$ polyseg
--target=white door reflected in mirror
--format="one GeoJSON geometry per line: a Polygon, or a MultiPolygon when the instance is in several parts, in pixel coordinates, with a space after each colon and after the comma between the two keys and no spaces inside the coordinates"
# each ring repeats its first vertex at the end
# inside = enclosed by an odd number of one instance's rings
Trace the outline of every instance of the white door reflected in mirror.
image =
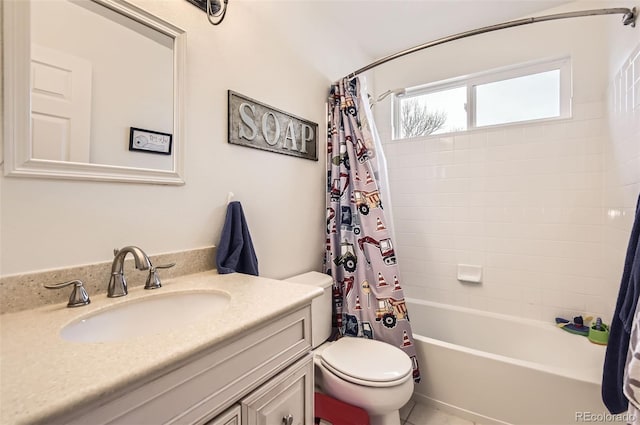
{"type": "Polygon", "coordinates": [[[90,162],[92,79],[92,65],[90,61],[53,49],[48,48],[32,43],[31,54],[31,99],[32,151],[33,158],[57,161],[90,162]]]}

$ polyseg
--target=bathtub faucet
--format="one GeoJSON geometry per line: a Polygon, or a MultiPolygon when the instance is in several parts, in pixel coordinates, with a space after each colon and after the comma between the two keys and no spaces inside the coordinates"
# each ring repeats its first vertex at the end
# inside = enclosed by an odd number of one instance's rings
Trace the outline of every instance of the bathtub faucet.
{"type": "Polygon", "coordinates": [[[134,256],[135,266],[138,270],[146,270],[150,269],[151,265],[149,258],[140,248],[133,246],[127,246],[120,250],[114,249],[114,260],[113,260],[110,280],[108,286],[108,297],[117,297],[124,296],[128,294],[127,284],[124,275],[124,260],[127,254],[130,253],[134,256]]]}

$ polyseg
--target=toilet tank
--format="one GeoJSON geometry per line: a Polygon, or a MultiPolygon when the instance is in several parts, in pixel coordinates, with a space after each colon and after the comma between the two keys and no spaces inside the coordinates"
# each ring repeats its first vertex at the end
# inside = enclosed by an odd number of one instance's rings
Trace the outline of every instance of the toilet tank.
{"type": "Polygon", "coordinates": [[[331,276],[315,271],[313,271],[291,277],[285,280],[291,282],[301,284],[311,285],[322,288],[324,292],[321,296],[314,298],[311,305],[312,343],[313,349],[324,342],[330,337],[332,328],[332,288],[333,280],[331,276]]]}

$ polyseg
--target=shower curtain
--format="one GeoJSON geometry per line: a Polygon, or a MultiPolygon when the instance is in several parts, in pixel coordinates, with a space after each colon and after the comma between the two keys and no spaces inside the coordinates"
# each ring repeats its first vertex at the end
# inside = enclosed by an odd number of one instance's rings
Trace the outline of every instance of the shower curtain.
{"type": "Polygon", "coordinates": [[[325,272],[333,276],[334,325],[343,336],[362,337],[383,341],[400,348],[410,357],[413,363],[413,378],[419,383],[420,376],[413,338],[390,231],[390,225],[383,209],[383,196],[378,179],[378,164],[385,164],[376,157],[383,152],[376,150],[374,136],[376,131],[366,93],[361,87],[359,78],[341,80],[331,87],[328,109],[327,152],[327,226],[326,231],[325,272]]]}

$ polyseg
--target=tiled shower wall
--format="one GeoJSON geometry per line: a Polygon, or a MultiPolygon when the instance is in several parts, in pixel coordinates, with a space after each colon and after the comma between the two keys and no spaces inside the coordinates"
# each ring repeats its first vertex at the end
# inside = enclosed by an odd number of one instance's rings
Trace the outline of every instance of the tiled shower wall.
{"type": "Polygon", "coordinates": [[[601,316],[608,322],[613,312],[640,185],[640,65],[637,48],[612,81],[609,102],[573,104],[573,119],[503,127],[404,141],[385,142],[384,148],[388,163],[395,227],[395,239],[406,296],[549,321],[556,316],[570,317],[586,313],[601,316]],[[482,284],[462,283],[457,280],[457,264],[480,265],[483,269],[482,284]]]}
{"type": "Polygon", "coordinates": [[[608,137],[605,104],[600,102],[574,105],[574,119],[472,131],[438,138],[434,136],[415,140],[387,142],[384,147],[388,162],[395,227],[396,245],[406,296],[508,314],[547,320],[557,315],[567,316],[587,311],[609,317],[614,301],[603,297],[610,294],[603,266],[604,229],[603,192],[603,159],[608,137]],[[456,279],[458,263],[483,266],[482,284],[461,283],[456,279]]]}
{"type": "Polygon", "coordinates": [[[640,190],[640,45],[625,62],[614,78],[609,91],[609,127],[610,139],[604,150],[604,190],[605,220],[604,243],[604,263],[606,267],[606,276],[609,281],[616,283],[614,292],[608,296],[616,298],[626,250],[635,213],[636,204],[640,190]]]}

